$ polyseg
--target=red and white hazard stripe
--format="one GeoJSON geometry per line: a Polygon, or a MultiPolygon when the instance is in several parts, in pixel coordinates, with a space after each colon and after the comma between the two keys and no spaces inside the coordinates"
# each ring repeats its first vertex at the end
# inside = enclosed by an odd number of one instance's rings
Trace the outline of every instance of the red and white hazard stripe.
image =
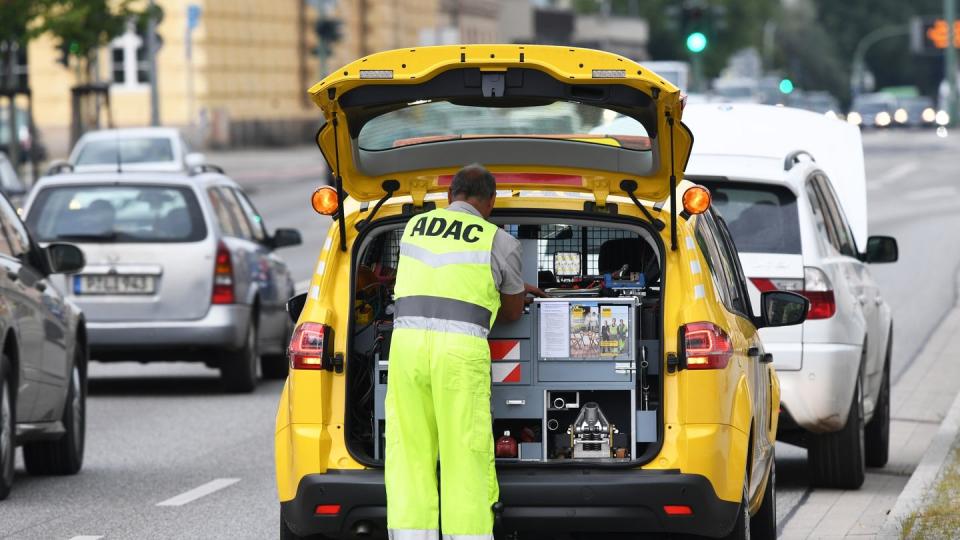
{"type": "Polygon", "coordinates": [[[520,360],[520,340],[513,340],[506,339],[502,340],[488,340],[491,352],[492,368],[492,382],[497,383],[518,383],[522,381],[522,368],[520,363],[513,360],[520,360]]]}

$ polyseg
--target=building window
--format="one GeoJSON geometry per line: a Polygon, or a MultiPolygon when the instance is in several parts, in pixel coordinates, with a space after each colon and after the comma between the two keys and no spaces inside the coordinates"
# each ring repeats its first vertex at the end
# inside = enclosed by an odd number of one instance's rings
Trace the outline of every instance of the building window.
{"type": "Polygon", "coordinates": [[[113,84],[126,87],[138,87],[148,83],[149,75],[149,66],[146,53],[145,28],[130,21],[124,34],[114,39],[111,44],[111,69],[113,84]]]}

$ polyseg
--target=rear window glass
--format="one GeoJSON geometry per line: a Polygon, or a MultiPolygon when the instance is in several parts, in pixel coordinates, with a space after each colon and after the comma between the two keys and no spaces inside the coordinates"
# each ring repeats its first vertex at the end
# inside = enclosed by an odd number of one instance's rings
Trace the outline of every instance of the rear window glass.
{"type": "Polygon", "coordinates": [[[105,140],[91,141],[83,145],[77,158],[75,165],[92,165],[124,163],[145,163],[174,161],[174,156],[171,140],[167,138],[131,138],[126,137],[116,140],[105,140]]]}
{"type": "Polygon", "coordinates": [[[39,192],[25,220],[36,238],[42,241],[54,241],[58,240],[101,243],[178,242],[198,241],[206,237],[207,231],[195,196],[189,188],[173,186],[109,185],[85,185],[46,188],[39,192]]]}
{"type": "Polygon", "coordinates": [[[801,254],[801,245],[796,198],[787,188],[754,184],[702,182],[711,190],[714,208],[718,211],[726,223],[739,252],[760,253],[801,254]]]}
{"type": "Polygon", "coordinates": [[[365,150],[383,150],[410,145],[471,138],[492,138],[513,137],[536,138],[559,138],[589,143],[614,145],[633,150],[650,150],[650,143],[643,125],[635,119],[619,115],[615,111],[593,106],[569,102],[556,102],[538,106],[492,107],[460,105],[442,101],[432,102],[427,101],[383,114],[368,121],[359,131],[358,146],[365,150]]]}

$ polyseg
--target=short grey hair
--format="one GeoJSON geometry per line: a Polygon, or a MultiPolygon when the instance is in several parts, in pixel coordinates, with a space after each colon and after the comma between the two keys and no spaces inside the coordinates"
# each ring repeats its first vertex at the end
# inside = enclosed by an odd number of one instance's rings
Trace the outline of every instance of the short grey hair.
{"type": "Polygon", "coordinates": [[[475,163],[466,166],[459,170],[453,177],[450,187],[450,193],[453,198],[465,198],[463,199],[475,198],[479,200],[488,200],[494,196],[496,192],[496,182],[495,178],[486,168],[479,164],[475,163]]]}

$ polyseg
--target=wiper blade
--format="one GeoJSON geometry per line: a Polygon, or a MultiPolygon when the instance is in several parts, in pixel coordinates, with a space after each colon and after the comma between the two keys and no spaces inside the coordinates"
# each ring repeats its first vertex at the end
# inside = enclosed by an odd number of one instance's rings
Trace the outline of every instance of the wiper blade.
{"type": "Polygon", "coordinates": [[[116,240],[119,235],[115,232],[110,232],[106,233],[69,233],[57,235],[56,239],[60,240],[79,241],[109,241],[116,240]]]}

